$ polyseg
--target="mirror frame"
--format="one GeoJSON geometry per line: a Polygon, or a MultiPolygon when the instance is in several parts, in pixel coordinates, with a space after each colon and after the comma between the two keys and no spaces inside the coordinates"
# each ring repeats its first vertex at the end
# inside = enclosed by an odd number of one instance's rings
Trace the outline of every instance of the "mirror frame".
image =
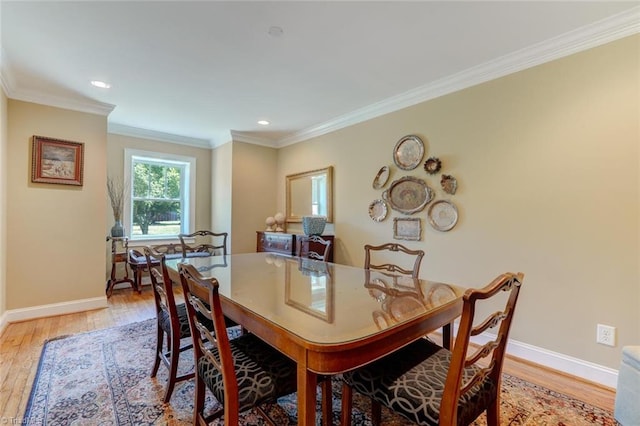
{"type": "Polygon", "coordinates": [[[320,175],[326,175],[327,183],[327,191],[326,195],[327,201],[327,213],[326,215],[328,223],[333,223],[333,167],[328,165],[328,167],[289,175],[286,176],[286,222],[291,223],[302,222],[302,216],[292,215],[291,210],[292,203],[291,198],[291,183],[297,179],[302,179],[320,175]]]}

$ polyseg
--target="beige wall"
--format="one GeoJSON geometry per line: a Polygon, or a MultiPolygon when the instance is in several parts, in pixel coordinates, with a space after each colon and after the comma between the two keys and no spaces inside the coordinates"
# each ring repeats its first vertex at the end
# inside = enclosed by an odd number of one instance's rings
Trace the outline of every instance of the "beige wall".
{"type": "MultiPolygon", "coordinates": [[[[405,242],[408,247],[424,249],[427,253],[422,268],[423,277],[470,286],[482,286],[503,271],[524,271],[525,282],[511,338],[528,344],[616,369],[619,367],[621,346],[640,343],[639,200],[640,36],[634,36],[415,106],[302,143],[279,150],[278,183],[287,174],[334,165],[335,233],[338,239],[335,261],[360,266],[364,260],[363,244],[392,241],[393,218],[402,216],[394,211],[380,224],[368,219],[368,204],[382,195],[371,187],[372,181],[380,166],[389,165],[393,171],[389,182],[407,174],[422,177],[436,190],[438,199],[450,199],[458,205],[460,221],[453,230],[441,234],[428,225],[426,210],[412,216],[422,218],[424,236],[420,242],[405,242]],[[392,150],[397,140],[407,134],[418,134],[426,143],[426,157],[435,156],[442,160],[444,173],[455,175],[460,186],[453,197],[443,193],[437,177],[428,176],[421,167],[404,172],[393,165],[392,150]],[[594,343],[597,322],[618,328],[618,344],[614,349],[594,343]]],[[[284,184],[278,186],[278,205],[284,206],[284,184]]]]}
{"type": "Polygon", "coordinates": [[[256,231],[265,229],[265,219],[270,216],[274,216],[276,212],[277,183],[276,179],[277,165],[277,149],[233,141],[232,198],[232,243],[233,253],[256,252],[256,231]]]}
{"type": "MultiPolygon", "coordinates": [[[[232,165],[233,143],[229,142],[211,151],[212,175],[212,186],[211,201],[212,199],[211,213],[212,229],[224,232],[230,232],[232,225],[232,208],[231,204],[232,198],[232,165]]],[[[233,239],[234,235],[230,235],[229,245],[228,249],[233,253],[234,248],[233,239]]]]}
{"type": "Polygon", "coordinates": [[[7,201],[6,193],[7,189],[7,165],[8,121],[7,117],[8,103],[4,92],[0,87],[0,334],[2,330],[3,319],[6,309],[6,246],[7,221],[6,223],[7,201]]]}
{"type": "Polygon", "coordinates": [[[95,298],[104,298],[104,257],[106,218],[106,116],[83,113],[14,100],[8,100],[8,111],[7,169],[6,176],[8,183],[6,212],[7,226],[7,246],[6,305],[8,310],[95,298]],[[31,143],[33,134],[84,143],[84,183],[83,187],[30,183],[31,143]]]}

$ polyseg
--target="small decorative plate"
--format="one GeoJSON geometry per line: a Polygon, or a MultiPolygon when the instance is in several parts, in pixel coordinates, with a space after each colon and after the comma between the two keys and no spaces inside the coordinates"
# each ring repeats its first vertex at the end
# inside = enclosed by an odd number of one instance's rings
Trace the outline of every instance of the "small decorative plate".
{"type": "Polygon", "coordinates": [[[421,139],[414,135],[409,135],[400,139],[396,144],[393,151],[393,156],[394,162],[401,170],[413,170],[420,164],[424,155],[424,145],[421,139]]]}
{"type": "Polygon", "coordinates": [[[434,194],[432,189],[428,187],[424,180],[411,176],[405,176],[392,182],[389,188],[382,193],[382,198],[390,204],[391,208],[405,214],[412,214],[421,211],[433,198],[434,194]]]}
{"type": "Polygon", "coordinates": [[[435,157],[430,157],[430,158],[426,160],[424,164],[424,168],[427,173],[432,175],[437,173],[441,168],[442,164],[440,159],[435,157]]]}
{"type": "Polygon", "coordinates": [[[451,202],[444,200],[440,200],[433,203],[429,209],[428,214],[430,224],[435,229],[439,231],[449,231],[455,226],[458,220],[458,212],[456,206],[451,202]]]}
{"type": "Polygon", "coordinates": [[[381,222],[386,218],[388,211],[387,206],[385,200],[378,199],[371,202],[368,209],[369,215],[373,221],[377,222],[381,222]]]}
{"type": "Polygon", "coordinates": [[[440,182],[443,189],[446,193],[454,195],[457,189],[457,181],[454,176],[443,174],[440,182]]]}
{"type": "Polygon", "coordinates": [[[378,172],[373,181],[372,185],[374,189],[379,189],[383,188],[386,184],[389,178],[390,173],[389,168],[388,166],[383,166],[378,172]]]}

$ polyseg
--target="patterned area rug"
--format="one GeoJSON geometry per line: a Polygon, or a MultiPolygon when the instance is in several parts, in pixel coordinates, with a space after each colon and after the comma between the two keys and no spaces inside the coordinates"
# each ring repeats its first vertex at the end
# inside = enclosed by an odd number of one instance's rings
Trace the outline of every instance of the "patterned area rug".
{"type": "MultiPolygon", "coordinates": [[[[192,425],[192,413],[193,381],[177,383],[170,404],[162,404],[167,369],[161,366],[157,378],[149,378],[155,345],[155,319],[120,327],[60,338],[46,342],[25,414],[23,425],[192,425]]],[[[611,413],[564,395],[505,374],[501,408],[503,425],[617,425],[611,413]]],[[[277,403],[264,408],[277,425],[297,424],[295,394],[280,399],[277,403]]],[[[367,399],[355,396],[352,416],[354,425],[370,425],[367,399]]],[[[256,411],[249,411],[242,415],[241,425],[262,425],[266,423],[256,411]]],[[[340,383],[334,381],[334,424],[339,424],[340,408],[340,383]]],[[[383,411],[385,425],[406,425],[411,424],[393,414],[383,411]]],[[[185,372],[193,367],[192,354],[188,352],[182,355],[180,368],[185,372]]],[[[207,405],[214,408],[217,402],[209,395],[207,405]]],[[[484,425],[484,414],[473,424],[484,425]]]]}

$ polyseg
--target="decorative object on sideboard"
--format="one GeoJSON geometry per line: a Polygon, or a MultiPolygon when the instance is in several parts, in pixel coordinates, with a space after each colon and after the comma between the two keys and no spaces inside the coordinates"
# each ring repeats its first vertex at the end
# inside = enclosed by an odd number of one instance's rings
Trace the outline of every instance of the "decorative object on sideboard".
{"type": "Polygon", "coordinates": [[[376,199],[370,203],[368,208],[369,214],[372,220],[376,222],[380,222],[384,220],[387,216],[388,211],[386,202],[380,199],[376,199]]]}
{"type": "Polygon", "coordinates": [[[276,219],[272,216],[268,217],[267,217],[265,221],[266,228],[265,230],[270,232],[275,231],[276,219]]]}
{"type": "Polygon", "coordinates": [[[83,173],[84,143],[51,138],[34,135],[32,139],[32,149],[31,182],[36,183],[57,184],[83,186],[83,173]]]}
{"type": "Polygon", "coordinates": [[[405,176],[391,183],[388,189],[383,192],[382,198],[389,203],[392,209],[405,214],[412,214],[423,210],[428,203],[433,199],[434,195],[433,191],[422,179],[412,176],[405,176]]]}
{"type": "Polygon", "coordinates": [[[452,195],[456,193],[457,187],[457,182],[456,178],[450,175],[443,174],[440,182],[442,187],[445,192],[452,195]]]}
{"type": "Polygon", "coordinates": [[[396,144],[393,151],[393,156],[394,162],[401,170],[414,170],[421,162],[425,151],[423,142],[418,136],[412,135],[407,135],[400,139],[396,144]]]}
{"type": "Polygon", "coordinates": [[[388,166],[384,165],[386,166],[381,167],[374,179],[372,185],[373,189],[382,189],[386,184],[388,180],[390,175],[390,171],[388,166]]]}
{"type": "Polygon", "coordinates": [[[285,216],[283,213],[279,212],[274,215],[274,217],[276,224],[275,232],[285,232],[285,216]]]}
{"type": "Polygon", "coordinates": [[[424,164],[424,168],[427,173],[432,175],[438,173],[440,170],[442,166],[441,160],[439,158],[435,157],[430,157],[430,158],[426,160],[424,164]]]}
{"type": "Polygon", "coordinates": [[[125,187],[124,183],[111,177],[107,177],[107,190],[111,205],[115,224],[111,229],[111,237],[124,237],[124,229],[121,221],[123,212],[125,187]]]}
{"type": "Polygon", "coordinates": [[[431,205],[428,212],[429,222],[433,228],[439,231],[449,231],[457,224],[458,218],[458,214],[457,207],[449,201],[443,200],[438,200],[431,205]]]}
{"type": "Polygon", "coordinates": [[[308,236],[313,235],[321,235],[324,231],[327,220],[326,216],[304,216],[302,219],[303,232],[308,236]]]}

